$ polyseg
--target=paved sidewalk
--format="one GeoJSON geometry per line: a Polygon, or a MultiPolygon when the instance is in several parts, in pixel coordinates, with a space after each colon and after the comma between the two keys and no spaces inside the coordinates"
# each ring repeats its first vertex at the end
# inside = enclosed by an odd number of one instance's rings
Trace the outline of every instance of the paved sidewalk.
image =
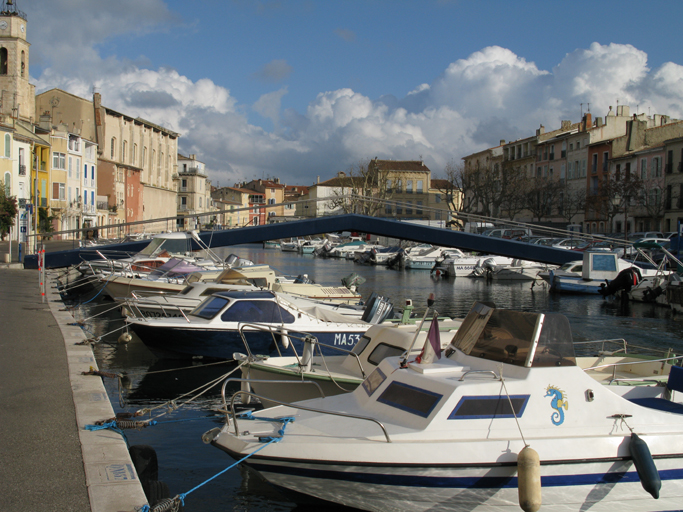
{"type": "Polygon", "coordinates": [[[0,267],[0,509],[4,512],[43,511],[112,512],[133,510],[147,503],[124,442],[120,435],[110,431],[86,431],[84,426],[114,415],[100,377],[81,375],[91,367],[97,367],[90,347],[75,344],[85,338],[80,327],[67,325],[74,320],[69,312],[61,311],[63,307],[49,280],[46,302],[42,304],[38,286],[38,271],[0,267]]]}

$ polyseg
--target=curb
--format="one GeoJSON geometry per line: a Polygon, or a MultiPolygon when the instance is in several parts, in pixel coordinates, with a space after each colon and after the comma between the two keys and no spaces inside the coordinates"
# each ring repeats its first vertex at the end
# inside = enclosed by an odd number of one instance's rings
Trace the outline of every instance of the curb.
{"type": "Polygon", "coordinates": [[[75,322],[73,316],[67,311],[60,310],[64,305],[56,289],[48,286],[46,296],[50,310],[60,329],[64,339],[82,454],[91,509],[91,512],[117,512],[128,511],[133,512],[148,502],[129,454],[125,440],[117,433],[110,430],[87,431],[85,427],[99,421],[114,417],[115,413],[101,378],[81,374],[93,368],[98,369],[91,345],[75,345],[87,338],[80,327],[67,324],[75,322]]]}

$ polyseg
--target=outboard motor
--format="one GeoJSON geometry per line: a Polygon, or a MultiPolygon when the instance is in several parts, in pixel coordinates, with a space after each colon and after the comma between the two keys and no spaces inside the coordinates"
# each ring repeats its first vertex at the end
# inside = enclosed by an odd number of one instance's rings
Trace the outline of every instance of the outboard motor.
{"type": "Polygon", "coordinates": [[[315,284],[314,280],[313,280],[306,274],[302,274],[298,276],[297,277],[294,281],[295,284],[315,284]]]}
{"type": "Polygon", "coordinates": [[[404,264],[405,255],[405,251],[402,249],[400,249],[395,256],[387,260],[387,266],[390,268],[402,268],[404,264]]]}
{"type": "Polygon", "coordinates": [[[247,259],[241,258],[234,254],[230,254],[229,256],[225,258],[224,262],[226,266],[230,268],[236,267],[251,266],[255,264],[252,261],[247,259]]]}
{"type": "Polygon", "coordinates": [[[374,324],[378,324],[382,322],[393,313],[393,304],[391,304],[390,300],[381,296],[373,295],[368,301],[363,315],[361,319],[363,321],[374,324]]]}
{"type": "Polygon", "coordinates": [[[664,293],[664,291],[661,286],[657,286],[654,288],[647,288],[643,294],[643,298],[644,302],[654,302],[658,297],[664,293]]]}
{"type": "Polygon", "coordinates": [[[601,284],[599,292],[603,297],[611,296],[622,290],[627,292],[631,290],[631,288],[639,283],[642,278],[640,271],[637,267],[631,267],[620,271],[616,278],[611,281],[601,284]]]}
{"type": "Polygon", "coordinates": [[[347,288],[352,291],[356,291],[357,287],[362,284],[367,280],[355,272],[341,279],[341,283],[347,288]]]}

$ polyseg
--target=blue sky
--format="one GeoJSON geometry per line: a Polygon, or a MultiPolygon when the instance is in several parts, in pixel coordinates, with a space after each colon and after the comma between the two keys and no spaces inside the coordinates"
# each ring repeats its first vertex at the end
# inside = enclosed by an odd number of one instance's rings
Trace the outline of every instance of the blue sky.
{"type": "Polygon", "coordinates": [[[574,2],[406,0],[329,1],[165,0],[17,0],[19,9],[27,13],[31,53],[30,74],[39,92],[56,87],[90,98],[93,85],[102,93],[104,105],[162,124],[181,133],[180,151],[195,154],[206,163],[212,180],[223,185],[256,177],[278,176],[287,183],[310,184],[369,158],[423,159],[438,176],[447,163],[491,145],[532,134],[541,123],[552,130],[563,118],[578,122],[582,104],[590,103],[593,115],[605,115],[610,105],[629,104],[643,112],[660,113],[683,119],[683,1],[583,1],[574,2]]]}

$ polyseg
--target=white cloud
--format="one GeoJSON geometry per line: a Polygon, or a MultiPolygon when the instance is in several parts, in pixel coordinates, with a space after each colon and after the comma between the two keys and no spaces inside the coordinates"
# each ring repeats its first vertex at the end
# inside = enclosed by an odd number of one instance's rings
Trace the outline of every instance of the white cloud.
{"type": "MultiPolygon", "coordinates": [[[[508,140],[533,134],[540,123],[553,130],[563,118],[578,121],[579,103],[590,103],[594,115],[604,115],[610,105],[621,104],[648,106],[655,112],[683,118],[683,66],[670,62],[653,71],[647,67],[647,54],[630,45],[596,43],[566,55],[552,70],[544,70],[506,48],[492,46],[452,62],[439,77],[416,77],[416,85],[402,99],[389,96],[373,99],[346,87],[317,93],[304,112],[281,111],[281,101],[289,88],[282,88],[263,95],[252,106],[240,104],[228,89],[207,78],[194,81],[173,68],[156,68],[142,56],[133,63],[111,56],[104,58],[98,53],[99,44],[113,36],[165,29],[178,22],[161,0],[55,0],[48,2],[25,0],[21,7],[40,13],[31,16],[31,60],[38,54],[43,69],[33,80],[39,92],[56,86],[83,97],[91,97],[93,84],[102,94],[105,106],[147,119],[181,133],[180,148],[183,153],[193,153],[206,163],[211,178],[223,184],[264,175],[277,175],[286,183],[308,184],[367,158],[424,159],[437,176],[448,161],[508,140]],[[86,30],[79,34],[61,30],[66,20],[61,12],[68,4],[86,30]],[[249,122],[248,115],[252,110],[273,121],[275,129],[268,131],[249,122]]],[[[260,76],[275,81],[285,78],[292,70],[285,60],[274,60],[261,69],[260,76]]]]}

